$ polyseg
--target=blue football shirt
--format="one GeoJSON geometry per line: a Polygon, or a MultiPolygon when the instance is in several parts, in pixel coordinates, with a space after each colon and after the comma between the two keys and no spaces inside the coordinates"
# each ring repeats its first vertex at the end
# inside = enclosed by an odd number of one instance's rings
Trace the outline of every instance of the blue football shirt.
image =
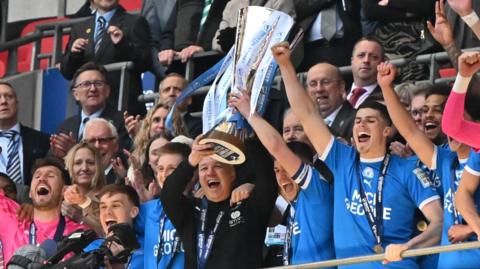
{"type": "Polygon", "coordinates": [[[322,178],[317,170],[310,165],[302,164],[292,178],[301,188],[295,201],[290,209],[293,216],[292,239],[290,255],[290,264],[299,264],[326,260],[335,259],[335,255],[333,243],[333,193],[331,185],[322,178]]]}
{"type": "Polygon", "coordinates": [[[165,214],[161,203],[159,199],[154,199],[141,205],[139,215],[137,216],[135,225],[137,231],[143,231],[144,241],[143,247],[144,259],[144,264],[145,268],[172,269],[179,269],[184,268],[184,253],[183,244],[180,242],[175,243],[176,229],[168,218],[165,218],[162,236],[162,246],[159,246],[160,239],[159,241],[160,218],[165,214]],[[160,248],[161,252],[161,258],[157,265],[157,256],[160,248]]]}
{"type": "MultiPolygon", "coordinates": [[[[335,176],[334,185],[334,241],[337,258],[342,258],[375,254],[373,248],[376,242],[364,211],[361,201],[357,177],[360,172],[362,176],[362,183],[369,203],[374,208],[374,204],[380,167],[383,162],[383,158],[371,160],[359,158],[359,166],[356,162],[358,153],[353,147],[342,144],[332,137],[321,158],[332,171],[335,176]]],[[[384,181],[383,194],[383,225],[382,244],[383,248],[392,243],[406,243],[413,235],[413,221],[414,211],[417,207],[421,209],[430,202],[440,198],[424,174],[418,171],[414,160],[402,158],[392,155],[384,181]]],[[[339,268],[419,268],[414,258],[406,258],[399,262],[394,262],[384,265],[379,262],[343,266],[339,268]]]]}
{"type": "MultiPolygon", "coordinates": [[[[461,268],[468,269],[479,268],[480,262],[480,249],[441,253],[439,258],[438,269],[450,269],[461,268]]],[[[444,199],[444,223],[442,231],[442,238],[441,245],[449,245],[450,243],[448,239],[448,230],[454,223],[455,218],[454,213],[454,205],[452,199],[452,189],[450,177],[451,177],[451,169],[449,175],[445,174],[445,180],[443,180],[445,196],[444,199]]],[[[455,172],[455,179],[453,189],[456,192],[460,181],[463,168],[473,175],[480,176],[480,154],[472,152],[468,160],[459,160],[459,164],[455,172]]],[[[480,205],[480,191],[476,190],[474,197],[475,205],[480,205]]],[[[477,241],[476,235],[474,235],[466,241],[477,241]]],[[[459,219],[460,223],[466,224],[461,215],[459,215],[459,219]]],[[[477,211],[480,211],[477,206],[477,211]]]]}

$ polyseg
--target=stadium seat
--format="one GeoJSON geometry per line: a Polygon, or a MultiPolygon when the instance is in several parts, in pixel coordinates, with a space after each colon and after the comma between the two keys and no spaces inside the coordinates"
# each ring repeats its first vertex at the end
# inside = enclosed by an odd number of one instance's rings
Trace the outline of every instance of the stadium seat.
{"type": "MultiPolygon", "coordinates": [[[[25,72],[31,70],[33,50],[34,45],[35,44],[31,43],[18,47],[18,65],[17,72],[25,72]]],[[[30,23],[25,26],[21,33],[21,37],[25,36],[34,32],[35,32],[36,26],[42,24],[66,20],[67,18],[61,17],[63,18],[57,18],[41,19],[30,23]]],[[[53,47],[54,41],[53,37],[46,37],[41,39],[41,49],[40,53],[44,54],[53,52],[53,47]]],[[[49,59],[42,59],[40,62],[40,69],[45,69],[49,67],[49,59]]],[[[62,39],[62,48],[64,48],[68,41],[68,35],[64,35],[62,39]]]]}
{"type": "Polygon", "coordinates": [[[140,0],[120,0],[119,3],[122,6],[128,11],[140,11],[142,6],[142,1],[140,0]]]}

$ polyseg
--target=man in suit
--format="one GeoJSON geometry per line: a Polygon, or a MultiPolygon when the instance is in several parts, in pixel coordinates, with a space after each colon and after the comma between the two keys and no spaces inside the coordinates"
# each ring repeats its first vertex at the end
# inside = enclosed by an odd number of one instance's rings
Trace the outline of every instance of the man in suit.
{"type": "Polygon", "coordinates": [[[351,65],[353,78],[353,82],[349,93],[347,99],[354,108],[358,108],[364,101],[369,100],[380,101],[384,99],[380,88],[377,82],[377,66],[385,59],[383,47],[376,38],[368,37],[364,37],[355,44],[351,59],[351,65]]]}
{"type": "MultiPolygon", "coordinates": [[[[170,73],[160,82],[159,87],[159,101],[170,105],[170,106],[174,104],[176,100],[181,94],[184,89],[187,85],[187,82],[183,76],[177,73],[170,73]]],[[[178,107],[179,111],[181,112],[182,118],[188,130],[190,137],[194,138],[202,133],[202,120],[200,117],[196,117],[192,115],[188,111],[188,107],[192,102],[192,98],[190,97],[179,106],[178,107]]]]}
{"type": "Polygon", "coordinates": [[[96,118],[87,122],[83,133],[83,137],[85,141],[97,149],[100,153],[102,157],[102,162],[104,169],[106,184],[120,183],[116,175],[111,162],[115,158],[121,154],[121,149],[118,142],[118,134],[116,129],[114,125],[110,122],[104,119],[100,118],[96,118]]]}
{"type": "Polygon", "coordinates": [[[48,135],[28,127],[21,125],[18,121],[18,103],[17,96],[12,85],[6,82],[0,82],[0,172],[7,174],[15,183],[17,187],[17,195],[18,201],[24,201],[28,196],[28,187],[31,182],[31,169],[36,159],[45,157],[49,149],[49,139],[48,135]]]}
{"type": "Polygon", "coordinates": [[[348,101],[345,100],[346,93],[345,88],[345,83],[339,69],[331,64],[325,63],[320,63],[311,67],[307,73],[307,91],[310,97],[316,105],[319,112],[325,122],[329,127],[331,131],[335,136],[339,136],[350,142],[355,114],[355,110],[348,101]]]}
{"type": "MultiPolygon", "coordinates": [[[[361,36],[360,11],[360,6],[359,1],[351,0],[294,0],[295,8],[298,22],[300,27],[305,30],[304,47],[304,56],[299,71],[306,71],[312,66],[320,62],[325,61],[337,66],[346,66],[350,64],[348,55],[350,55],[355,43],[361,36]]],[[[299,46],[298,50],[303,49],[299,46]]]]}
{"type": "MultiPolygon", "coordinates": [[[[129,14],[118,4],[118,0],[107,1],[103,0],[94,0],[97,11],[94,15],[72,27],[71,35],[61,67],[62,74],[68,79],[72,79],[73,75],[78,68],[88,61],[93,61],[98,64],[107,64],[126,61],[133,61],[135,67],[128,72],[130,79],[125,81],[124,89],[128,100],[128,111],[132,114],[137,114],[144,115],[146,112],[144,105],[138,102],[137,98],[142,92],[141,73],[146,70],[151,66],[151,53],[149,45],[149,27],[147,21],[141,16],[129,14]]],[[[116,71],[108,74],[107,78],[112,84],[112,90],[109,102],[116,107],[118,103],[120,79],[120,71],[116,71]]]]}
{"type": "Polygon", "coordinates": [[[86,122],[95,118],[103,118],[112,122],[117,129],[119,134],[119,141],[122,146],[128,146],[130,140],[124,126],[124,121],[122,113],[114,109],[107,101],[110,94],[110,83],[106,80],[107,74],[105,68],[92,62],[88,62],[76,71],[71,82],[71,90],[74,97],[81,107],[79,113],[63,121],[59,126],[57,130],[57,134],[51,135],[51,148],[54,155],[60,158],[64,158],[69,149],[75,144],[81,140],[86,122]]]}

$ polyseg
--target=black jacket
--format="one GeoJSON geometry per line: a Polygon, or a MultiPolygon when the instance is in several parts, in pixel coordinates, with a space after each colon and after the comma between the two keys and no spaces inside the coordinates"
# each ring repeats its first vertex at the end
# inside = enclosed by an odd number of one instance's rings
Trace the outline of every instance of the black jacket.
{"type": "MultiPolygon", "coordinates": [[[[218,203],[208,201],[207,226],[207,234],[213,227],[219,211],[224,210],[225,214],[221,220],[213,244],[211,253],[206,263],[206,268],[257,268],[261,266],[262,258],[262,248],[268,221],[272,211],[277,194],[277,188],[271,159],[266,151],[260,143],[254,143],[247,146],[249,153],[257,153],[248,155],[256,176],[254,193],[247,199],[233,207],[229,207],[229,199],[218,203]]],[[[200,207],[203,200],[187,197],[181,194],[192,177],[195,169],[189,165],[188,161],[183,161],[167,179],[161,194],[161,200],[167,215],[174,225],[182,238],[185,251],[185,268],[197,268],[197,228],[200,223],[200,207]]]]}

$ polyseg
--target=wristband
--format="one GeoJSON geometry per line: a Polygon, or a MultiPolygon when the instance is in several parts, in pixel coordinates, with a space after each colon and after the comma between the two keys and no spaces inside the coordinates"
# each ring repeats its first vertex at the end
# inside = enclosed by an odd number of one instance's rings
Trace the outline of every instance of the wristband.
{"type": "Polygon", "coordinates": [[[470,27],[472,27],[480,20],[478,16],[475,11],[471,10],[473,11],[469,14],[461,17],[464,22],[470,27]]]}
{"type": "Polygon", "coordinates": [[[453,86],[452,90],[457,93],[462,94],[466,93],[468,88],[468,86],[472,78],[473,77],[464,77],[458,73],[453,86]]]}
{"type": "Polygon", "coordinates": [[[86,197],[86,201],[84,203],[80,204],[79,205],[80,208],[84,209],[86,208],[91,204],[92,200],[88,197],[86,197]]]}

